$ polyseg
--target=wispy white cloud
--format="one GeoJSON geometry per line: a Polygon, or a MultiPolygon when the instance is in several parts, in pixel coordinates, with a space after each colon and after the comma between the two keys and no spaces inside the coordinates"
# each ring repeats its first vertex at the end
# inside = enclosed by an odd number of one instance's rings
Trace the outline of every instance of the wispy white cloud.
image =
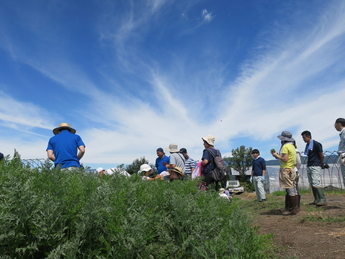
{"type": "MultiPolygon", "coordinates": [[[[124,83],[101,66],[98,71],[107,86],[97,84],[86,71],[71,60],[66,53],[61,52],[55,56],[45,52],[40,55],[33,57],[20,51],[20,47],[9,40],[6,48],[21,62],[27,64],[46,77],[62,86],[70,92],[81,94],[87,98],[87,102],[80,108],[73,107],[70,113],[77,113],[81,118],[76,125],[77,133],[81,135],[87,147],[84,163],[129,163],[134,159],[144,155],[154,162],[156,148],[161,147],[165,148],[171,143],[176,143],[181,147],[186,147],[193,158],[199,159],[202,151],[201,137],[212,133],[216,138],[216,146],[222,150],[224,155],[230,155],[229,150],[237,147],[232,144],[239,138],[247,137],[246,144],[251,146],[251,141],[261,143],[262,147],[280,143],[276,137],[282,130],[292,130],[300,147],[304,145],[299,136],[300,132],[307,129],[311,131],[317,140],[324,142],[324,148],[332,147],[338,143],[337,133],[333,128],[334,119],[344,116],[345,105],[343,101],[344,91],[344,50],[344,3],[325,11],[326,15],[312,24],[297,24],[298,26],[275,31],[269,39],[257,39],[257,45],[265,47],[251,51],[251,57],[242,63],[242,71],[233,82],[217,70],[226,65],[219,58],[207,59],[209,70],[194,63],[194,71],[186,61],[189,57],[170,58],[170,67],[161,66],[154,61],[154,56],[138,54],[137,39],[144,38],[146,34],[140,30],[150,25],[152,15],[158,14],[170,1],[152,1],[139,13],[133,2],[131,7],[122,18],[112,20],[116,26],[109,27],[103,31],[104,39],[112,39],[114,44],[105,46],[112,50],[109,55],[114,55],[113,64],[107,65],[119,70],[128,72],[123,66],[134,71],[140,71],[139,75],[133,73],[143,86],[137,88],[135,94],[127,89],[136,82],[129,77],[123,76],[124,83]]],[[[0,119],[3,126],[18,131],[24,127],[38,127],[51,130],[64,119],[64,115],[55,110],[53,116],[37,104],[18,100],[0,93],[0,119]]],[[[47,140],[38,140],[34,147],[13,137],[11,141],[1,139],[1,146],[6,145],[12,151],[14,141],[24,156],[30,156],[33,151],[44,155],[47,140]]],[[[212,21],[214,14],[204,9],[202,13],[203,23],[212,21]]],[[[190,52],[198,52],[194,48],[190,52]]]]}
{"type": "Polygon", "coordinates": [[[18,125],[22,126],[42,128],[45,129],[50,129],[53,125],[51,120],[49,119],[51,115],[49,113],[46,109],[33,104],[29,102],[15,100],[12,97],[1,91],[0,92],[0,121],[1,121],[11,128],[18,129],[18,125]]]}
{"type": "Polygon", "coordinates": [[[203,9],[201,15],[202,13],[202,17],[205,22],[209,22],[212,21],[213,17],[212,13],[207,11],[207,9],[203,9]]]}

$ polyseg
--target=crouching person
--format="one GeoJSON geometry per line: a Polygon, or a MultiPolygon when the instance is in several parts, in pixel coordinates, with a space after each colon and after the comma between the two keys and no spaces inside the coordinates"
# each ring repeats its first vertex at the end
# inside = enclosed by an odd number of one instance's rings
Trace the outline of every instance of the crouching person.
{"type": "Polygon", "coordinates": [[[151,176],[153,175],[153,170],[150,165],[146,164],[142,164],[140,167],[139,173],[143,174],[142,175],[142,179],[145,180],[152,180],[159,179],[163,180],[164,179],[160,176],[162,175],[158,175],[154,177],[155,176],[151,176]]]}
{"type": "Polygon", "coordinates": [[[175,167],[168,170],[168,171],[170,175],[169,178],[170,178],[170,182],[174,181],[175,180],[180,180],[183,176],[184,178],[185,174],[183,174],[182,168],[178,167],[175,167]]]}

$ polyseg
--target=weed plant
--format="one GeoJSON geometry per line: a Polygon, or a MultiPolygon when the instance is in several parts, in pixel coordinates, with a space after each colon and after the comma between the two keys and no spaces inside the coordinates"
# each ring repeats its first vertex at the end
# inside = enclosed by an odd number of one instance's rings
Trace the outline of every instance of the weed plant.
{"type": "Polygon", "coordinates": [[[72,172],[60,171],[45,165],[37,169],[24,168],[14,160],[0,164],[0,254],[4,258],[150,258],[268,258],[264,253],[270,245],[270,238],[258,235],[248,219],[238,206],[221,198],[214,191],[198,192],[196,181],[143,181],[136,174],[128,178],[118,175],[100,177],[78,170],[72,172]]]}

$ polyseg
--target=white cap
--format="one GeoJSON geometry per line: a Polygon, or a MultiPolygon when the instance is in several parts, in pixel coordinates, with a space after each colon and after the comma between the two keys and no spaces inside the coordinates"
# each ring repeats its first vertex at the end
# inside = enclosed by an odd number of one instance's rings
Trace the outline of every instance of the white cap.
{"type": "Polygon", "coordinates": [[[144,172],[143,171],[147,172],[151,170],[152,168],[147,164],[142,164],[140,167],[140,172],[144,172]]]}
{"type": "Polygon", "coordinates": [[[104,170],[104,168],[100,167],[96,169],[96,172],[99,173],[104,170]]]}

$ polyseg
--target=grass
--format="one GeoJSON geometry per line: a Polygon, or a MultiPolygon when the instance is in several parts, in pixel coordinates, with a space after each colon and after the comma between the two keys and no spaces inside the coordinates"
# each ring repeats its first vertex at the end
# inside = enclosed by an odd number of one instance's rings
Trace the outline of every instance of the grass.
{"type": "Polygon", "coordinates": [[[251,226],[250,220],[236,201],[231,203],[219,197],[215,191],[198,192],[197,182],[191,181],[144,181],[136,175],[128,178],[117,175],[100,177],[80,171],[66,172],[53,169],[46,164],[36,170],[22,167],[19,158],[0,164],[0,224],[2,228],[0,234],[0,250],[1,258],[236,258],[269,258],[268,253],[272,238],[268,235],[258,235],[256,229],[251,226]]]}
{"type": "MultiPolygon", "coordinates": [[[[253,215],[253,217],[263,212],[272,211],[277,211],[277,214],[279,209],[284,207],[284,197],[287,193],[284,191],[277,191],[273,193],[266,195],[267,201],[263,203],[257,202],[255,193],[245,193],[248,200],[234,199],[235,203],[237,202],[248,215],[253,215]]],[[[308,201],[302,199],[301,204],[303,208],[302,210],[307,212],[307,214],[298,214],[301,220],[313,222],[345,222],[345,216],[333,215],[327,215],[326,210],[327,207],[305,206],[313,200],[308,201]]],[[[330,191],[325,191],[326,198],[329,197],[334,197],[345,194],[345,190],[338,190],[334,191],[332,190],[330,191]]],[[[300,192],[301,195],[312,195],[312,192],[308,189],[301,189],[300,192]]]]}

